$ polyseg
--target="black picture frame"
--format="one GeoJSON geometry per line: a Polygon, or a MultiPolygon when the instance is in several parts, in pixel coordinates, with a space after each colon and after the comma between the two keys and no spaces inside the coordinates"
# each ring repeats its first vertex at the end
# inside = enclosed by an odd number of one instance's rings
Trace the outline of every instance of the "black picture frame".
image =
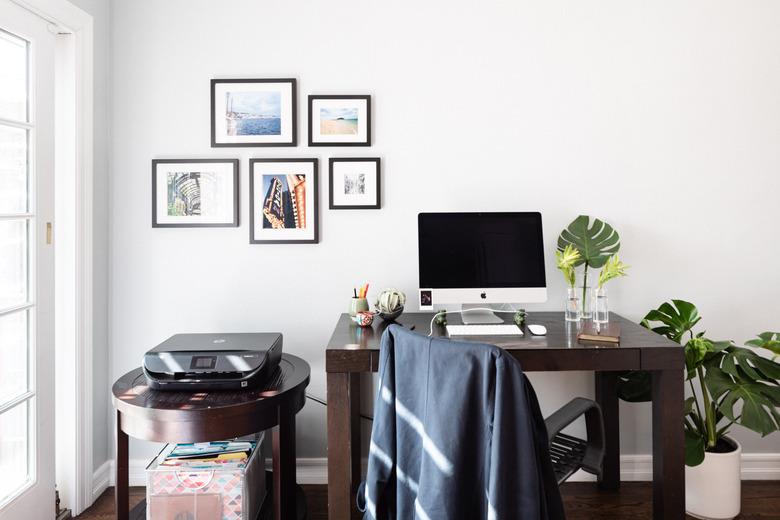
{"type": "Polygon", "coordinates": [[[376,157],[350,157],[346,158],[329,158],[329,209],[334,210],[358,210],[381,209],[381,159],[376,157]],[[340,162],[369,162],[375,164],[376,184],[375,196],[376,203],[371,205],[339,205],[334,202],[334,165],[340,162]]]}
{"type": "Polygon", "coordinates": [[[238,227],[240,210],[239,205],[240,176],[239,173],[239,159],[221,159],[216,158],[212,159],[152,159],[152,228],[183,228],[206,227],[238,227]],[[197,163],[228,164],[232,165],[233,184],[232,209],[232,221],[228,223],[195,223],[191,224],[183,223],[162,223],[158,222],[157,208],[157,166],[161,164],[175,164],[177,163],[188,164],[197,163]]]}
{"type": "Polygon", "coordinates": [[[249,244],[315,244],[319,243],[319,202],[318,169],[319,159],[315,158],[254,158],[249,160],[249,219],[250,223],[249,244]],[[261,163],[312,163],[312,169],[313,190],[312,194],[314,207],[312,212],[307,210],[307,215],[313,215],[313,238],[309,239],[257,239],[255,236],[255,220],[254,216],[255,212],[255,164],[261,163]]]}
{"type": "Polygon", "coordinates": [[[217,148],[222,147],[293,147],[297,146],[297,80],[293,78],[243,78],[239,79],[223,78],[218,79],[212,79],[210,84],[211,132],[211,147],[217,148]],[[233,83],[237,84],[246,83],[289,83],[291,86],[291,124],[291,141],[231,143],[217,142],[215,114],[216,110],[216,86],[220,84],[231,84],[233,83]]]}
{"type": "Polygon", "coordinates": [[[333,147],[364,147],[371,146],[372,138],[372,118],[371,95],[308,95],[308,145],[314,147],[314,146],[333,147]],[[355,142],[345,141],[319,142],[314,140],[313,129],[313,105],[315,100],[351,100],[349,99],[362,100],[366,101],[366,137],[365,141],[355,142]]]}

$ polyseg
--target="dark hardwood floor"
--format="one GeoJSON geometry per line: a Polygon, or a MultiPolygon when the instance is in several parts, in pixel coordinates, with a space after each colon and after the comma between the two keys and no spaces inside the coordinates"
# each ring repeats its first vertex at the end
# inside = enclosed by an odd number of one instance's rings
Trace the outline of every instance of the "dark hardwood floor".
{"type": "MultiPolygon", "coordinates": [[[[619,492],[600,492],[593,483],[565,483],[562,488],[568,520],[614,520],[651,518],[652,493],[650,482],[623,482],[619,492]]],[[[742,513],[738,520],[780,520],[780,481],[750,481],[743,483],[742,513]]],[[[309,485],[303,487],[306,493],[309,512],[309,520],[327,520],[327,506],[326,485],[309,485]]],[[[113,519],[113,489],[110,488],[83,514],[75,518],[79,520],[106,520],[113,519]]],[[[144,488],[131,488],[131,507],[144,498],[144,488]]]]}

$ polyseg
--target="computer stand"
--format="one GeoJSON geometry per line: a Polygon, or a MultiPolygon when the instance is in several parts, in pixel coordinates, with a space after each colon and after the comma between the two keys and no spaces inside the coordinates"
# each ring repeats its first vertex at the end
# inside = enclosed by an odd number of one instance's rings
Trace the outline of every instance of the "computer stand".
{"type": "Polygon", "coordinates": [[[478,324],[500,324],[505,321],[490,310],[488,310],[488,304],[478,305],[464,305],[461,306],[461,313],[462,322],[467,325],[478,324]]]}

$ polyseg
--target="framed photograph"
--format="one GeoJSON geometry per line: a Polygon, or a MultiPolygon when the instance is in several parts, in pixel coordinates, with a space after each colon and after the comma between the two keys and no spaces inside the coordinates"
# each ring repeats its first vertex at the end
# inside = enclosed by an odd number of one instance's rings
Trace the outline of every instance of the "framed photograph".
{"type": "Polygon", "coordinates": [[[309,146],[371,146],[371,95],[309,95],[308,100],[308,136],[309,146]]]}
{"type": "Polygon", "coordinates": [[[250,243],[255,244],[263,243],[272,244],[295,243],[318,243],[318,187],[317,183],[318,167],[318,159],[250,159],[250,243]]]}
{"type": "Polygon", "coordinates": [[[211,147],[297,146],[296,79],[211,79],[211,147]]]}
{"type": "Polygon", "coordinates": [[[237,227],[239,223],[239,161],[235,159],[154,159],[152,163],[152,227],[237,227]]]}
{"type": "Polygon", "coordinates": [[[330,158],[329,163],[329,209],[381,209],[381,175],[379,158],[330,158]]]}

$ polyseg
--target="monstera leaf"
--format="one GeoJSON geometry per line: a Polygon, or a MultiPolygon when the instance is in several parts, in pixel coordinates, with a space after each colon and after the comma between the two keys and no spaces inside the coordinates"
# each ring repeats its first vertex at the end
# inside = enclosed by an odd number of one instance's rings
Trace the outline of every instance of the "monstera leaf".
{"type": "Polygon", "coordinates": [[[746,344],[752,346],[769,350],[775,354],[780,356],[780,332],[764,332],[759,334],[757,339],[754,339],[746,342],[746,344]]]}
{"type": "Polygon", "coordinates": [[[714,356],[704,364],[706,370],[705,381],[707,388],[718,405],[718,411],[729,420],[764,436],[780,429],[780,383],[780,364],[759,355],[749,349],[738,347],[732,345],[721,352],[719,356],[714,356]],[[741,401],[741,413],[736,413],[734,407],[741,401]]]}
{"type": "Polygon", "coordinates": [[[590,267],[599,268],[603,267],[609,257],[618,252],[620,245],[619,234],[608,224],[598,219],[591,220],[589,216],[580,215],[563,230],[558,239],[558,250],[562,252],[569,243],[580,252],[581,257],[575,265],[586,264],[590,267]]]}
{"type": "Polygon", "coordinates": [[[694,328],[701,318],[695,305],[689,302],[682,300],[672,300],[671,303],[667,302],[660,305],[658,309],[652,310],[645,316],[641,323],[645,327],[678,343],[682,343],[683,336],[694,328]],[[653,322],[660,322],[660,325],[653,326],[653,322]]]}

